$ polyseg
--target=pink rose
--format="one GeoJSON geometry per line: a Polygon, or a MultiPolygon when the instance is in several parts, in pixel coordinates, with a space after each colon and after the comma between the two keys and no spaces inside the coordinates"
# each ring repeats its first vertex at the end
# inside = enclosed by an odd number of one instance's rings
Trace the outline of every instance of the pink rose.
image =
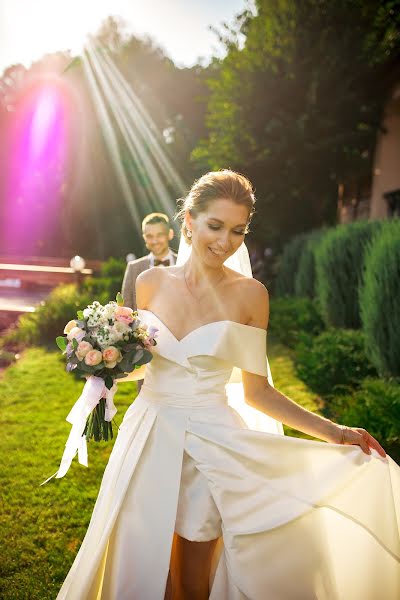
{"type": "Polygon", "coordinates": [[[75,320],[70,320],[67,324],[64,329],[64,334],[68,334],[73,328],[77,327],[77,324],[75,320]]]}
{"type": "Polygon", "coordinates": [[[100,351],[96,350],[90,350],[86,355],[84,359],[85,363],[89,366],[95,366],[101,363],[102,361],[102,354],[100,351]]]}
{"type": "Polygon", "coordinates": [[[102,357],[105,363],[106,368],[114,368],[118,362],[122,361],[122,356],[120,350],[113,346],[108,346],[103,350],[102,357]]]}
{"type": "Polygon", "coordinates": [[[131,323],[134,321],[134,316],[133,311],[131,308],[123,306],[117,306],[115,310],[115,319],[118,321],[123,322],[129,325],[131,323]]]}
{"type": "Polygon", "coordinates": [[[93,350],[93,347],[89,342],[85,341],[81,341],[78,345],[76,352],[76,355],[79,360],[83,360],[89,351],[93,350]]]}
{"type": "Polygon", "coordinates": [[[68,333],[66,338],[70,341],[75,338],[78,342],[82,340],[82,338],[86,335],[84,331],[78,327],[72,327],[68,333]]]}

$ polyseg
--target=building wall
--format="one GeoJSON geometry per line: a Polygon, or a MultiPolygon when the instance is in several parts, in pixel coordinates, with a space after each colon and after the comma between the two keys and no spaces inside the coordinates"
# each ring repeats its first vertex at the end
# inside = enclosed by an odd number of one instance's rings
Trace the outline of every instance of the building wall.
{"type": "Polygon", "coordinates": [[[387,133],[380,133],[378,136],[374,162],[372,188],[370,207],[370,219],[384,218],[388,216],[388,210],[387,203],[383,196],[383,194],[400,188],[400,83],[395,89],[391,99],[387,105],[383,125],[387,133]]]}

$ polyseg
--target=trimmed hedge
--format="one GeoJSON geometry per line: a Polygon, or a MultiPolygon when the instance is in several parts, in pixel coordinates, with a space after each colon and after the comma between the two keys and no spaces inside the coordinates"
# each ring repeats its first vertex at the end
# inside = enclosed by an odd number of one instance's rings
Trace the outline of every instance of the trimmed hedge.
{"type": "Polygon", "coordinates": [[[268,329],[268,333],[279,339],[282,343],[293,349],[304,335],[316,336],[323,330],[324,326],[321,318],[313,302],[307,298],[284,297],[271,300],[270,311],[270,319],[268,329]]]}
{"type": "Polygon", "coordinates": [[[326,231],[324,230],[318,230],[310,233],[306,241],[299,259],[298,268],[295,277],[295,281],[294,285],[295,295],[299,297],[307,297],[313,299],[316,295],[316,277],[315,254],[317,247],[326,231]]]}
{"type": "Polygon", "coordinates": [[[361,333],[353,330],[329,329],[314,338],[310,337],[296,348],[295,366],[298,376],[315,392],[326,395],[337,393],[340,388],[356,388],[367,377],[376,375],[376,370],[367,358],[364,339],[361,333]]]}
{"type": "Polygon", "coordinates": [[[373,363],[381,375],[388,376],[400,376],[400,220],[396,219],[392,221],[384,221],[380,234],[373,241],[366,256],[364,277],[360,290],[360,303],[362,324],[365,335],[367,351],[373,363]]]}
{"type": "Polygon", "coordinates": [[[278,274],[276,282],[276,292],[279,297],[287,296],[293,296],[295,292],[295,279],[301,254],[308,238],[308,234],[301,234],[294,237],[289,243],[285,245],[280,262],[278,274]]]}
{"type": "Polygon", "coordinates": [[[317,279],[316,286],[318,303],[320,308],[322,317],[327,325],[341,328],[358,329],[361,325],[358,291],[362,278],[366,248],[375,234],[381,230],[381,223],[377,221],[372,222],[361,221],[345,225],[340,225],[326,233],[316,248],[315,254],[317,279]]]}

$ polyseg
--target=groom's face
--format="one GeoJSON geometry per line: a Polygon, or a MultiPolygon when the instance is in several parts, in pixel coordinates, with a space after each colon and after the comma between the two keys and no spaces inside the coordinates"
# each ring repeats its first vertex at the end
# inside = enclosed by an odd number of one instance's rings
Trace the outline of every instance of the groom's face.
{"type": "Polygon", "coordinates": [[[173,231],[161,223],[156,223],[152,224],[148,224],[144,227],[143,236],[147,249],[154,254],[155,257],[161,259],[167,255],[169,250],[169,241],[172,239],[171,234],[173,235],[173,231]]]}

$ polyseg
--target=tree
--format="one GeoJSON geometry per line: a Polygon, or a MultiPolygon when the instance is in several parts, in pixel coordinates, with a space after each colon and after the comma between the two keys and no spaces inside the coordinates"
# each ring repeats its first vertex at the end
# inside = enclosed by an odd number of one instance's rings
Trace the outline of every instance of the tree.
{"type": "Polygon", "coordinates": [[[270,241],[280,244],[297,232],[335,221],[338,183],[349,175],[369,174],[376,133],[380,125],[383,104],[391,82],[390,75],[399,52],[399,18],[391,19],[396,2],[386,2],[354,0],[256,0],[257,14],[246,12],[239,17],[235,31],[226,37],[227,55],[208,82],[211,92],[206,120],[209,134],[193,152],[193,159],[203,167],[216,169],[229,166],[246,173],[255,183],[259,200],[258,213],[258,236],[268,235],[270,241]],[[240,36],[244,36],[244,44],[240,44],[240,36]]]}

